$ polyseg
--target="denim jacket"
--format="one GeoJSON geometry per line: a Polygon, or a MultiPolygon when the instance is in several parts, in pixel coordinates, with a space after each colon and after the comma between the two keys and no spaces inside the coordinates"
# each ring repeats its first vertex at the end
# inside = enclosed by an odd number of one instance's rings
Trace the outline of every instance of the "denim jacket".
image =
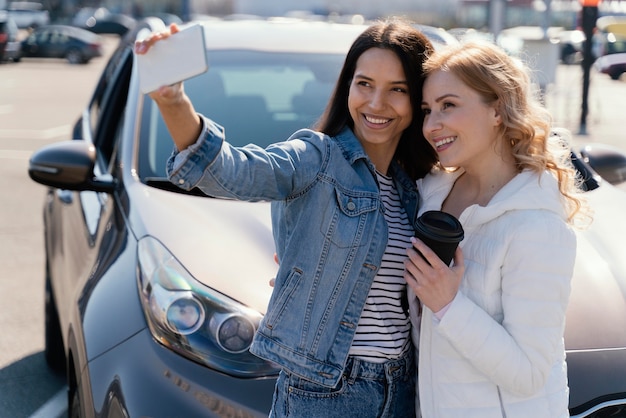
{"type": "MultiPolygon", "coordinates": [[[[359,141],[347,127],[335,138],[307,129],[295,132],[287,141],[271,145],[265,149],[252,145],[236,148],[224,141],[223,128],[208,119],[203,119],[205,128],[199,141],[175,160],[173,156],[168,162],[168,174],[172,182],[185,189],[197,187],[210,196],[251,201],[272,201],[272,221],[275,244],[280,263],[268,309],[255,336],[250,351],[257,356],[276,363],[293,373],[321,385],[334,387],[340,380],[357,325],[372,283],[381,263],[388,239],[388,232],[374,169],[359,141]]],[[[415,183],[393,162],[390,171],[406,211],[413,224],[417,216],[418,196],[415,183]]]]}

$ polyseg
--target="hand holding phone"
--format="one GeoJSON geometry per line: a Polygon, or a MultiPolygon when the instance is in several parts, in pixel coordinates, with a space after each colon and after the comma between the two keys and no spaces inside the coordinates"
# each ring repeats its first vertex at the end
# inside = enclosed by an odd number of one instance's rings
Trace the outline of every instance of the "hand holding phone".
{"type": "Polygon", "coordinates": [[[135,62],[138,68],[140,91],[145,94],[152,92],[162,86],[174,84],[188,79],[208,71],[208,63],[205,44],[204,29],[201,24],[193,24],[182,29],[178,32],[172,34],[166,38],[155,42],[145,54],[134,54],[135,62]]]}

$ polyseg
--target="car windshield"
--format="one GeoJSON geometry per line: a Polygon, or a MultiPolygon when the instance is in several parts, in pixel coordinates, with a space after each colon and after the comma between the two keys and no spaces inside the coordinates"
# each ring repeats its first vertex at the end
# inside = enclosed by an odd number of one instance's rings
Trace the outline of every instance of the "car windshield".
{"type": "MultiPolygon", "coordinates": [[[[298,129],[312,126],[323,111],[331,93],[344,59],[344,54],[329,54],[273,53],[254,51],[209,51],[209,69],[206,73],[185,82],[185,90],[190,97],[197,111],[209,117],[224,127],[227,140],[236,147],[252,143],[262,146],[285,139],[298,129]]],[[[173,148],[172,141],[156,106],[148,99],[142,115],[139,160],[139,176],[142,180],[165,177],[165,163],[173,148]]]]}

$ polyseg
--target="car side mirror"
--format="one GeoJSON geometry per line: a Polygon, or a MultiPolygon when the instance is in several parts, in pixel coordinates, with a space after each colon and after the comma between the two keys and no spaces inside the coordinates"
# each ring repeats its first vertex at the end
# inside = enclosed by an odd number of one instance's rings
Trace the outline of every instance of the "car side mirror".
{"type": "Polygon", "coordinates": [[[110,179],[96,179],[94,175],[94,169],[96,157],[96,151],[94,145],[82,140],[72,140],[52,144],[44,147],[35,152],[30,158],[28,171],[31,179],[38,183],[51,187],[68,190],[82,191],[87,190],[99,192],[112,193],[116,187],[115,181],[110,179]]]}
{"type": "Polygon", "coordinates": [[[586,145],[580,152],[582,159],[588,164],[605,180],[613,185],[617,185],[626,181],[626,153],[615,147],[604,144],[595,144],[591,145],[586,145]]]}

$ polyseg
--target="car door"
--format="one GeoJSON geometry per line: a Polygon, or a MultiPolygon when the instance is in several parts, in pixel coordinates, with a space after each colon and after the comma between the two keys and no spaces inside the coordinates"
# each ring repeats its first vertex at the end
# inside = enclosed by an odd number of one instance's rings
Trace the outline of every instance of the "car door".
{"type": "MultiPolygon", "coordinates": [[[[49,199],[48,224],[56,228],[48,232],[48,245],[52,256],[49,265],[55,288],[60,300],[73,301],[74,306],[80,306],[80,300],[93,284],[91,280],[102,265],[102,238],[111,228],[111,221],[116,221],[114,196],[108,193],[92,191],[74,191],[56,189],[49,191],[54,195],[49,199]]],[[[107,65],[87,108],[80,119],[74,131],[74,138],[94,144],[97,156],[94,171],[94,177],[99,178],[116,176],[115,156],[121,136],[126,98],[132,65],[132,52],[127,52],[117,59],[112,59],[107,65]]],[[[71,322],[71,317],[61,318],[61,323],[71,322]]],[[[59,316],[72,314],[60,309],[59,316]]]]}
{"type": "Polygon", "coordinates": [[[49,37],[50,33],[48,30],[43,30],[39,31],[36,31],[29,35],[23,43],[22,50],[23,55],[29,57],[43,57],[42,52],[42,43],[45,43],[49,37]]]}
{"type": "Polygon", "coordinates": [[[69,40],[68,34],[63,30],[59,28],[55,28],[49,32],[49,35],[45,41],[45,43],[42,43],[42,48],[46,57],[55,58],[61,58],[65,57],[67,47],[69,40]]]}

